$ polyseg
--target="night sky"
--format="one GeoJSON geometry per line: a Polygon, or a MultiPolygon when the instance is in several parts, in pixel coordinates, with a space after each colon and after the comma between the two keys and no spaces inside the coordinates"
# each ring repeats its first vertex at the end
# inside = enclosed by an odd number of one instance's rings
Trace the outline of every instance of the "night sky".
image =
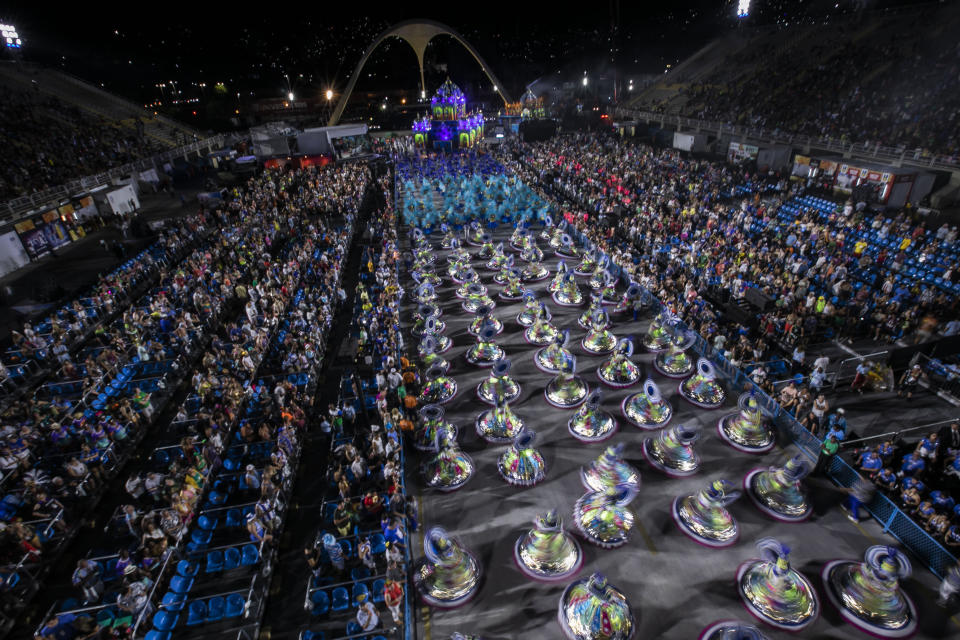
{"type": "MultiPolygon", "coordinates": [[[[224,2],[211,12],[212,4],[176,5],[128,3],[107,11],[86,2],[54,7],[45,3],[6,9],[2,19],[15,24],[24,40],[24,58],[61,68],[144,104],[167,95],[156,84],[174,81],[181,96],[206,99],[218,82],[222,93],[248,100],[282,97],[290,88],[299,96],[320,96],[326,88],[343,89],[359,57],[377,34],[390,25],[409,18],[430,18],[450,25],[476,46],[514,97],[521,95],[526,85],[544,75],[581,67],[595,69],[611,66],[613,57],[621,74],[661,73],[720,34],[738,27],[735,15],[736,0],[649,1],[607,1],[590,3],[471,3],[471,10],[415,8],[375,10],[377,3],[366,3],[364,13],[331,7],[331,3],[258,3],[255,8],[234,9],[224,2]],[[611,24],[618,24],[614,54],[611,24]]],[[[800,19],[823,19],[841,13],[909,3],[913,0],[754,0],[749,24],[781,24],[800,19]]],[[[406,44],[396,39],[373,55],[356,90],[370,92],[400,89],[416,91],[418,83],[415,56],[406,44]]],[[[483,75],[466,52],[447,38],[438,38],[429,46],[427,56],[428,89],[448,75],[463,86],[483,90],[483,75]]]]}

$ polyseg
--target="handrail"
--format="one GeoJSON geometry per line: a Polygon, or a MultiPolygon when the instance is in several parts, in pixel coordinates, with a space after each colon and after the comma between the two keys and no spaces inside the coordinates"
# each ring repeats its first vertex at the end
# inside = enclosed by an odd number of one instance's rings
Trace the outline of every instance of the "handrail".
{"type": "Polygon", "coordinates": [[[841,442],[841,448],[846,448],[853,444],[883,438],[890,436],[897,437],[905,433],[928,429],[934,426],[953,423],[959,418],[952,418],[935,422],[903,429],[870,436],[865,436],[857,439],[841,442]]]}

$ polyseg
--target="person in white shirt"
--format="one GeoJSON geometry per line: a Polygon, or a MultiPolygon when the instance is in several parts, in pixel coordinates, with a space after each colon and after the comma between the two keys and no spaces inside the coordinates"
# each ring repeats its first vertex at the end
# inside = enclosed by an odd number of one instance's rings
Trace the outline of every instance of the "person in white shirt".
{"type": "Polygon", "coordinates": [[[357,598],[359,604],[356,619],[361,628],[364,632],[371,631],[377,628],[379,624],[379,613],[374,605],[370,602],[367,594],[360,593],[357,598]]]}

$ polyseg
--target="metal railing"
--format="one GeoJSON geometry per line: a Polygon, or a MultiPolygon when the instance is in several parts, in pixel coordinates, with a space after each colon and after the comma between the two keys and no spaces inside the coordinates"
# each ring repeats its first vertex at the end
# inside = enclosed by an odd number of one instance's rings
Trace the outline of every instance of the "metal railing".
{"type": "Polygon", "coordinates": [[[853,143],[837,138],[819,138],[782,131],[778,128],[749,127],[664,113],[660,113],[623,107],[615,109],[615,116],[619,118],[624,117],[680,127],[715,132],[720,135],[757,139],[775,143],[826,150],[845,155],[853,155],[879,162],[951,170],[960,169],[960,158],[953,156],[935,155],[919,149],[908,149],[904,146],[894,147],[862,143],[853,143]]]}

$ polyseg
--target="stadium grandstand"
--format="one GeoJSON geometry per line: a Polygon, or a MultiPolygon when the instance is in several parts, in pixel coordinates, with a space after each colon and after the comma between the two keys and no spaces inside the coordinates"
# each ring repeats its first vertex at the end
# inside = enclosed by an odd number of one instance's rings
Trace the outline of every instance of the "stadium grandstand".
{"type": "Polygon", "coordinates": [[[290,17],[202,16],[191,26],[23,10],[0,25],[0,137],[8,152],[0,176],[0,558],[0,639],[430,640],[697,638],[951,638],[960,635],[960,96],[960,3],[693,1],[649,9],[615,2],[576,21],[511,8],[528,33],[472,11],[445,10],[446,22],[332,8],[290,17]],[[90,42],[67,42],[77,28],[91,34],[90,42]]]}

